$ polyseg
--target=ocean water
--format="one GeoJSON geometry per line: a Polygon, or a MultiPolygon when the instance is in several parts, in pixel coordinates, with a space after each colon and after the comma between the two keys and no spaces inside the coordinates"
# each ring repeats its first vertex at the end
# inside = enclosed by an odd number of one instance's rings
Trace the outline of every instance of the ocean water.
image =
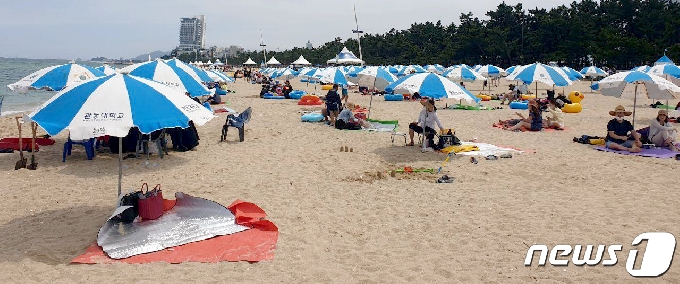
{"type": "MultiPolygon", "coordinates": [[[[40,59],[30,59],[0,58],[0,96],[4,96],[0,113],[3,116],[21,113],[28,113],[34,110],[57,93],[53,91],[35,90],[28,91],[26,94],[21,94],[11,91],[7,86],[34,72],[46,67],[65,64],[70,60],[40,59]]],[[[101,63],[89,62],[76,62],[80,64],[95,67],[101,66],[101,63]]]]}

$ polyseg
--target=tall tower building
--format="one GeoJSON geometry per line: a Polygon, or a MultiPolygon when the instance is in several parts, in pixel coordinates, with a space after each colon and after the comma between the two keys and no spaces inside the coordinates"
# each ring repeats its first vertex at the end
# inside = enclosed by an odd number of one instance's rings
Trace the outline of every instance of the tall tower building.
{"type": "Polygon", "coordinates": [[[205,49],[205,28],[206,30],[205,15],[199,15],[191,18],[181,18],[179,41],[180,41],[179,49],[188,50],[201,49],[205,49]]]}

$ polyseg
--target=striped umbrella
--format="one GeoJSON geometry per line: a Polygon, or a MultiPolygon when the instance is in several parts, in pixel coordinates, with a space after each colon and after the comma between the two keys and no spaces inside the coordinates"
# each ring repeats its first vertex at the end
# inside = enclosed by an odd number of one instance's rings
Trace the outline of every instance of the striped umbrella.
{"type": "Polygon", "coordinates": [[[103,73],[107,76],[116,74],[117,72],[115,68],[107,64],[105,64],[103,65],[95,68],[95,69],[102,72],[103,73]]]}
{"type": "Polygon", "coordinates": [[[219,81],[230,83],[235,82],[234,78],[232,78],[221,72],[216,70],[208,70],[207,73],[210,77],[212,81],[218,82],[219,81]]]}
{"type": "Polygon", "coordinates": [[[595,66],[591,66],[589,67],[585,67],[579,72],[585,76],[594,78],[597,77],[602,77],[607,76],[607,73],[601,69],[595,66]]]}
{"type": "MultiPolygon", "coordinates": [[[[198,125],[203,125],[214,117],[211,112],[179,91],[163,84],[142,78],[123,74],[117,74],[86,81],[81,84],[69,87],[58,93],[28,116],[44,129],[49,135],[56,135],[64,130],[69,130],[71,139],[76,140],[88,139],[107,135],[119,137],[125,137],[132,127],[138,127],[142,133],[150,133],[158,129],[179,127],[184,128],[189,127],[189,120],[198,125]]],[[[119,196],[121,191],[122,167],[122,152],[119,152],[119,181],[118,190],[119,196]]],[[[119,151],[122,151],[122,138],[119,143],[119,151]]]]}
{"type": "Polygon", "coordinates": [[[677,66],[673,64],[663,64],[661,65],[656,65],[650,68],[646,73],[656,75],[662,77],[668,76],[672,76],[676,78],[680,78],[680,68],[677,66]]]}
{"type": "Polygon", "coordinates": [[[180,60],[174,58],[165,62],[174,69],[178,68],[185,72],[198,81],[205,82],[205,83],[212,82],[212,79],[207,72],[194,66],[185,63],[180,60]]]}
{"type": "Polygon", "coordinates": [[[412,94],[417,92],[424,97],[429,97],[437,99],[445,98],[449,98],[461,101],[461,103],[472,105],[477,105],[480,99],[476,97],[464,88],[443,76],[432,73],[423,73],[419,74],[413,74],[400,79],[391,84],[385,88],[385,92],[406,93],[412,94]]]}
{"type": "Polygon", "coordinates": [[[163,83],[183,92],[189,92],[192,97],[194,97],[213,94],[209,89],[198,80],[194,77],[193,77],[181,68],[171,66],[160,59],[137,64],[126,67],[120,70],[121,73],[128,74],[152,80],[163,83]]]}
{"type": "Polygon", "coordinates": [[[487,79],[485,77],[466,66],[461,65],[453,68],[445,72],[441,75],[448,78],[455,82],[463,81],[470,82],[478,80],[483,81],[487,79]]]}
{"type": "Polygon", "coordinates": [[[95,78],[106,76],[102,72],[91,67],[77,64],[73,61],[67,64],[48,67],[39,70],[29,75],[14,83],[6,86],[11,90],[24,93],[30,90],[34,90],[43,89],[53,91],[59,91],[69,86],[73,86],[85,81],[95,78]]]}

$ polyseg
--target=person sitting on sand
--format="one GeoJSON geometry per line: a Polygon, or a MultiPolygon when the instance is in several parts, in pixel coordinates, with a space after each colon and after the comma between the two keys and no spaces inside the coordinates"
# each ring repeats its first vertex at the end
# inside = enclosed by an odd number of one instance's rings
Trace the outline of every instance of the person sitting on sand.
{"type": "Polygon", "coordinates": [[[675,140],[677,132],[673,125],[669,121],[668,114],[668,110],[662,109],[658,111],[657,118],[651,121],[649,132],[649,141],[656,146],[661,147],[668,147],[673,151],[678,152],[678,148],[675,146],[676,142],[675,140]]]}
{"type": "Polygon", "coordinates": [[[624,119],[625,116],[629,116],[633,113],[626,111],[622,105],[618,105],[615,110],[608,113],[611,115],[616,117],[607,123],[607,130],[608,132],[605,141],[606,148],[617,150],[633,152],[640,152],[642,144],[640,140],[640,135],[634,129],[632,124],[628,121],[624,119]]]}
{"type": "Polygon", "coordinates": [[[355,117],[352,110],[356,107],[352,102],[348,102],[338,116],[335,125],[337,129],[351,129],[349,130],[361,129],[361,127],[369,128],[372,126],[367,121],[355,117]]]}
{"type": "Polygon", "coordinates": [[[505,127],[503,129],[514,131],[519,130],[523,127],[532,131],[539,131],[543,128],[543,124],[542,113],[539,106],[538,102],[534,100],[528,100],[529,112],[529,118],[524,117],[521,113],[518,112],[514,113],[522,119],[515,125],[509,128],[505,127]]]}
{"type": "Polygon", "coordinates": [[[221,104],[221,96],[219,94],[215,93],[213,95],[208,97],[206,101],[210,103],[212,105],[221,104]]]}
{"type": "Polygon", "coordinates": [[[426,141],[423,144],[423,151],[433,151],[434,141],[434,136],[436,132],[434,128],[436,124],[443,133],[444,128],[436,112],[435,102],[434,99],[428,98],[420,101],[423,106],[423,108],[419,115],[418,120],[409,124],[409,134],[410,140],[409,147],[414,145],[413,137],[414,138],[414,132],[421,133],[425,132],[426,141]]]}
{"type": "Polygon", "coordinates": [[[549,117],[543,121],[543,125],[547,128],[564,129],[564,114],[561,109],[565,105],[562,101],[558,99],[554,100],[548,100],[548,110],[552,115],[552,117],[549,117]]]}
{"type": "Polygon", "coordinates": [[[501,103],[499,104],[503,105],[504,104],[506,99],[510,102],[514,101],[515,100],[519,97],[519,94],[518,87],[513,84],[510,84],[509,86],[509,90],[507,93],[503,94],[502,95],[501,103]]]}

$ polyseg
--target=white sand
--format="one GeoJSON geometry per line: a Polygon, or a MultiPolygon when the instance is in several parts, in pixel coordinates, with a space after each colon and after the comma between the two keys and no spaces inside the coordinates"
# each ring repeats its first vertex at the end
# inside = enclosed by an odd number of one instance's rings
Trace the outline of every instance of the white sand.
{"type": "MultiPolygon", "coordinates": [[[[18,154],[0,154],[0,201],[0,283],[13,282],[159,282],[350,282],[373,283],[410,282],[431,283],[454,282],[573,282],[602,283],[615,279],[632,280],[624,266],[635,235],[650,231],[670,232],[680,237],[677,184],[680,162],[672,159],[655,159],[604,153],[571,141],[581,134],[604,135],[609,111],[620,103],[630,110],[633,102],[586,92],[583,113],[566,115],[567,132],[515,133],[492,128],[492,122],[513,117],[514,110],[474,111],[438,110],[445,127],[455,127],[462,141],[476,137],[481,142],[514,147],[531,152],[508,159],[471,164],[468,157],[454,157],[443,170],[457,179],[451,184],[433,184],[438,176],[418,174],[379,178],[376,173],[406,166],[438,168],[446,156],[440,153],[421,153],[417,147],[391,146],[389,133],[339,131],[320,124],[301,123],[299,111],[306,109],[289,100],[259,100],[259,85],[247,84],[240,80],[229,87],[238,92],[225,97],[237,111],[253,106],[253,119],[247,126],[245,143],[237,143],[237,131],[230,131],[227,143],[218,143],[225,113],[199,129],[201,141],[195,152],[172,152],[164,159],[132,159],[124,160],[124,188],[137,188],[144,182],[161,183],[168,197],[178,190],[228,205],[237,198],[258,203],[281,230],[274,260],[252,264],[241,262],[128,265],[72,265],[68,262],[95,240],[99,228],[112,211],[117,185],[117,156],[106,152],[87,162],[83,149],[76,147],[65,163],[60,160],[67,133],[57,135],[57,145],[40,147],[38,171],[13,170],[18,154]],[[552,246],[559,244],[623,244],[615,267],[553,267],[523,266],[528,247],[534,243],[552,246]],[[344,145],[354,148],[352,154],[338,151],[344,145]]],[[[400,121],[404,132],[408,123],[416,119],[421,106],[414,102],[388,102],[375,97],[371,118],[400,121]]],[[[636,125],[647,125],[657,110],[642,106],[652,101],[641,101],[638,108],[636,125]]],[[[0,138],[18,135],[13,117],[1,117],[0,138]]],[[[680,271],[676,264],[660,279],[680,283],[680,271]]],[[[352,101],[368,107],[368,97],[350,94],[352,101]]],[[[587,81],[565,89],[588,91],[587,81]]],[[[294,88],[314,89],[294,80],[294,88]]],[[[508,82],[494,90],[494,94],[506,91],[508,82]]],[[[467,85],[470,90],[481,90],[480,83],[467,85]]],[[[488,104],[498,106],[498,100],[488,104]]]]}

